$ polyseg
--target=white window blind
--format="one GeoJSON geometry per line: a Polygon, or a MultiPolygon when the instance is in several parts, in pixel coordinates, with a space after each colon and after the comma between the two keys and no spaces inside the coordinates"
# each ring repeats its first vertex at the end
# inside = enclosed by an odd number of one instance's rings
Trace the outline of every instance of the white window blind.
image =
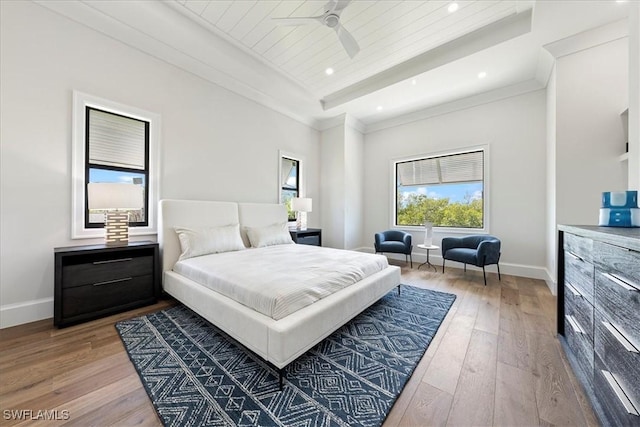
{"type": "Polygon", "coordinates": [[[96,165],[111,166],[139,170],[145,170],[145,122],[89,108],[89,163],[96,165]]]}
{"type": "Polygon", "coordinates": [[[483,181],[484,157],[483,150],[423,159],[404,162],[397,164],[397,184],[400,186],[415,186],[483,181]]]}

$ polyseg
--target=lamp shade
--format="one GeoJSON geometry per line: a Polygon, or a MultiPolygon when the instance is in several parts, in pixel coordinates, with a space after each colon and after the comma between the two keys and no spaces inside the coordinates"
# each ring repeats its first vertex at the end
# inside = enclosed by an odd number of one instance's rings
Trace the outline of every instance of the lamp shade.
{"type": "Polygon", "coordinates": [[[292,201],[291,207],[293,211],[302,212],[312,212],[312,199],[310,198],[293,198],[292,201]]]}
{"type": "Polygon", "coordinates": [[[116,209],[137,210],[144,207],[143,187],[135,184],[119,183],[88,183],[88,205],[89,209],[98,209],[103,210],[116,209]]]}

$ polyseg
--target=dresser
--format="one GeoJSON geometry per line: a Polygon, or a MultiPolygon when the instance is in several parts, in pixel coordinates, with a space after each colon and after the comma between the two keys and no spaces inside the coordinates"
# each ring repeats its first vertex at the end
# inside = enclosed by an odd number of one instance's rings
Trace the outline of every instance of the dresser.
{"type": "Polygon", "coordinates": [[[602,424],[615,426],[640,425],[640,229],[587,226],[563,226],[559,227],[558,252],[558,286],[557,327],[560,340],[575,373],[587,393],[602,424]]]}
{"type": "Polygon", "coordinates": [[[159,252],[158,244],[151,242],[131,242],[124,246],[112,246],[100,245],[65,247],[54,249],[55,278],[54,289],[54,325],[62,327],[142,306],[155,303],[160,295],[159,252]]]}
{"type": "Polygon", "coordinates": [[[299,229],[295,229],[289,230],[291,236],[293,241],[298,244],[303,244],[317,246],[322,246],[322,230],[315,228],[308,228],[304,230],[299,229]]]}

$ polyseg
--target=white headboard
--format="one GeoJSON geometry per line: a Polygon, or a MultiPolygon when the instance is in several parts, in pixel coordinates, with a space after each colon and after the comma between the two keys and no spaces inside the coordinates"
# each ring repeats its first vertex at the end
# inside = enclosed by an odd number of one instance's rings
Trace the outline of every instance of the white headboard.
{"type": "Polygon", "coordinates": [[[267,226],[279,223],[283,223],[287,222],[287,210],[285,205],[278,204],[256,203],[239,203],[238,206],[239,210],[240,226],[241,235],[246,247],[250,247],[250,243],[248,239],[245,227],[260,227],[267,226]]]}
{"type": "Polygon", "coordinates": [[[179,240],[175,231],[175,227],[193,228],[198,227],[215,227],[236,224],[240,224],[241,233],[245,246],[249,247],[249,242],[244,227],[258,227],[287,222],[287,211],[285,205],[261,203],[243,203],[210,201],[176,200],[160,200],[158,241],[160,246],[163,276],[165,271],[171,270],[178,259],[181,252],[179,240]]]}
{"type": "Polygon", "coordinates": [[[227,202],[180,200],[160,200],[158,242],[159,242],[162,260],[162,272],[172,269],[180,256],[181,250],[175,227],[212,227],[239,224],[238,208],[237,203],[227,202]]]}

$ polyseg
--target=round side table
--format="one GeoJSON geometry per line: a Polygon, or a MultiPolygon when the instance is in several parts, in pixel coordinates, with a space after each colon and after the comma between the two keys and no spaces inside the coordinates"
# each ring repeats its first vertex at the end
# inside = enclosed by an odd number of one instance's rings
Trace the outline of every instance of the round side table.
{"type": "Polygon", "coordinates": [[[438,246],[433,245],[429,246],[422,244],[418,244],[417,247],[421,249],[426,250],[427,254],[427,260],[423,263],[418,266],[418,269],[423,266],[426,266],[434,269],[434,271],[437,271],[437,267],[430,263],[429,258],[430,249],[431,250],[436,250],[441,248],[438,246]]]}

